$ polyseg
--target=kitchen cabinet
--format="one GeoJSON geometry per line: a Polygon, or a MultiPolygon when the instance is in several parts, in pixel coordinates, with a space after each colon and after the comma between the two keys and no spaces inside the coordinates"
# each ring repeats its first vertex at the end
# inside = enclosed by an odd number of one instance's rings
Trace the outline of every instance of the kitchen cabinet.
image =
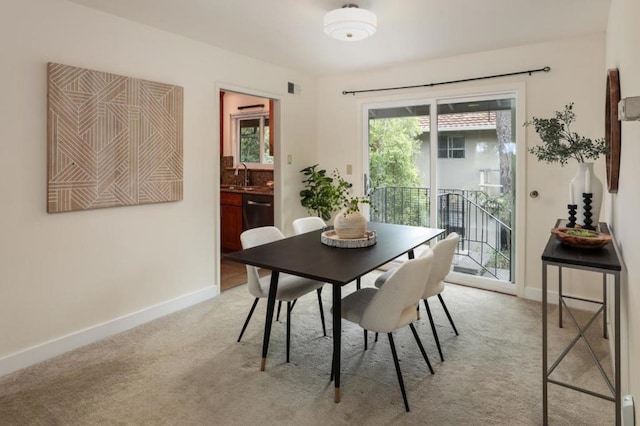
{"type": "Polygon", "coordinates": [[[223,191],[220,194],[221,228],[221,247],[223,251],[234,251],[242,249],[240,239],[240,235],[243,230],[243,218],[242,209],[243,199],[242,194],[223,191]]]}

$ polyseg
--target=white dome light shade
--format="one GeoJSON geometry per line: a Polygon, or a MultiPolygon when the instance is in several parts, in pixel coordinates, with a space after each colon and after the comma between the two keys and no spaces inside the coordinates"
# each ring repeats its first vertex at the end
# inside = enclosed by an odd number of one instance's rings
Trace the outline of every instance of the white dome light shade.
{"type": "Polygon", "coordinates": [[[328,35],[336,39],[344,41],[355,41],[362,40],[372,35],[376,32],[377,24],[377,18],[374,13],[350,4],[338,9],[333,10],[325,14],[324,21],[324,32],[328,35]]]}

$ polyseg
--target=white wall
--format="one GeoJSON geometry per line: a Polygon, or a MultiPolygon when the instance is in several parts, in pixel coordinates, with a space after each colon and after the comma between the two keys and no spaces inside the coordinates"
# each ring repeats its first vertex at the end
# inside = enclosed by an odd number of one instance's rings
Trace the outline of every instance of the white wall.
{"type": "Polygon", "coordinates": [[[290,223],[294,217],[305,213],[301,207],[283,208],[289,202],[299,207],[300,169],[316,159],[316,115],[315,80],[298,72],[245,57],[61,0],[3,0],[0,15],[0,38],[2,95],[0,99],[0,191],[2,202],[0,209],[0,375],[69,348],[55,343],[57,339],[86,330],[84,338],[75,340],[80,344],[130,325],[126,318],[115,327],[102,327],[92,336],[87,329],[196,293],[196,301],[217,294],[219,208],[218,204],[219,164],[218,101],[216,87],[222,84],[281,99],[280,156],[292,155],[292,165],[282,164],[276,177],[278,209],[285,214],[280,223],[290,223]],[[49,61],[183,86],[184,90],[184,200],[179,202],[54,214],[46,214],[46,65],[49,61]],[[306,87],[302,95],[287,95],[287,81],[294,81],[306,87]]]}
{"type": "MultiPolygon", "coordinates": [[[[438,186],[441,188],[452,189],[481,190],[480,183],[480,171],[484,169],[499,170],[499,165],[498,146],[497,142],[496,129],[490,130],[470,130],[451,132],[458,134],[463,134],[465,138],[465,158],[461,159],[457,158],[438,158],[438,186]],[[486,144],[486,150],[478,152],[478,148],[479,144],[486,144]]],[[[424,143],[420,151],[428,153],[430,148],[428,143],[424,143]]],[[[492,190],[486,189],[491,193],[493,194],[492,190]]],[[[490,175],[495,178],[495,173],[490,175]]],[[[428,167],[425,171],[428,173],[428,167]]]]}
{"type": "MultiPolygon", "coordinates": [[[[634,395],[636,410],[636,423],[640,417],[638,407],[640,401],[640,332],[640,270],[635,267],[635,261],[640,258],[640,229],[637,224],[637,216],[640,209],[640,194],[637,183],[640,179],[640,170],[637,166],[637,161],[640,156],[640,122],[627,122],[621,122],[621,157],[619,190],[617,194],[611,194],[606,201],[608,217],[619,247],[619,252],[626,261],[626,274],[622,287],[623,314],[627,314],[628,340],[628,357],[630,361],[628,374],[629,382],[629,392],[634,395]]],[[[637,22],[640,15],[640,3],[636,0],[612,0],[606,42],[606,68],[619,68],[621,97],[640,96],[640,55],[638,55],[638,40],[640,40],[640,27],[637,22]]]]}
{"type": "MultiPolygon", "coordinates": [[[[354,164],[354,187],[358,190],[362,188],[363,152],[361,110],[364,103],[444,96],[448,93],[458,95],[479,93],[485,90],[502,89],[522,83],[526,84],[526,119],[533,116],[546,117],[570,102],[574,102],[578,120],[572,129],[589,137],[602,137],[604,133],[604,33],[586,37],[452,57],[438,60],[401,65],[375,71],[329,76],[318,81],[318,136],[320,165],[329,170],[337,168],[344,173],[346,164],[354,164]],[[498,79],[490,82],[458,84],[446,87],[415,89],[393,94],[375,94],[342,95],[341,91],[424,84],[539,68],[549,65],[552,72],[498,79]]],[[[575,163],[563,168],[556,164],[538,163],[534,156],[527,155],[526,175],[526,194],[533,190],[539,191],[540,197],[536,199],[526,198],[526,228],[516,230],[526,235],[524,278],[528,297],[541,298],[541,254],[555,220],[566,215],[569,182],[576,169],[575,163]]],[[[566,292],[595,296],[601,292],[597,279],[585,294],[585,286],[575,287],[570,279],[582,271],[567,271],[566,292]]],[[[538,144],[539,140],[533,129],[526,129],[527,146],[538,144]]],[[[596,174],[604,179],[604,158],[596,163],[596,174]]],[[[556,286],[550,279],[550,289],[556,286]]]]}

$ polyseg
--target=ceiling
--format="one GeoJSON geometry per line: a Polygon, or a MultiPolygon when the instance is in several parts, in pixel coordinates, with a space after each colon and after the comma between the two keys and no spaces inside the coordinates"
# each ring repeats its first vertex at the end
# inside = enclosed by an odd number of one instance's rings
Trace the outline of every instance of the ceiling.
{"type": "Polygon", "coordinates": [[[378,32],[364,41],[342,42],[330,38],[323,33],[323,14],[348,2],[339,0],[70,0],[80,4],[255,58],[318,75],[379,68],[401,63],[495,49],[602,32],[606,30],[610,0],[350,0],[363,8],[373,11],[378,16],[378,32]]]}

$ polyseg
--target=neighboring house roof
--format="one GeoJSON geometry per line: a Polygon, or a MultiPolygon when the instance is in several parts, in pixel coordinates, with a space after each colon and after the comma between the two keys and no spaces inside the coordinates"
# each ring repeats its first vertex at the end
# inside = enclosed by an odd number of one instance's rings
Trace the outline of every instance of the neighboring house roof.
{"type": "MultiPolygon", "coordinates": [[[[462,113],[444,114],[438,115],[438,126],[440,130],[448,131],[465,130],[490,130],[496,128],[496,113],[491,111],[485,112],[462,113]]],[[[428,132],[430,128],[430,116],[423,116],[419,118],[420,127],[423,132],[428,132]]]]}

